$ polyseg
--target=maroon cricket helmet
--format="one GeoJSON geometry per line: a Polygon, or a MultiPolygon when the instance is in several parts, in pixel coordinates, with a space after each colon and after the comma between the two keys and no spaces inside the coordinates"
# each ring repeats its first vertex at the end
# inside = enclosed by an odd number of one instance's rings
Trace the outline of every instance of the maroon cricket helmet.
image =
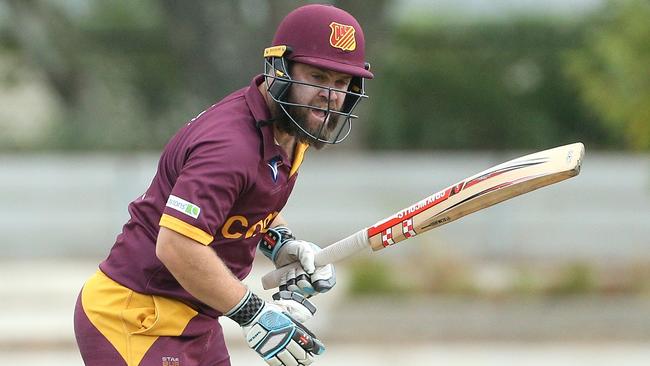
{"type": "Polygon", "coordinates": [[[273,40],[272,46],[287,46],[290,51],[286,56],[288,60],[368,79],[375,77],[369,70],[369,65],[365,59],[365,43],[363,31],[356,19],[348,12],[330,5],[313,4],[300,7],[291,12],[286,16],[278,27],[273,40]]]}
{"type": "Polygon", "coordinates": [[[265,66],[264,75],[268,93],[294,125],[297,134],[308,137],[307,141],[317,146],[324,143],[335,144],[342,142],[350,133],[352,124],[351,120],[358,118],[353,112],[361,100],[366,98],[364,80],[374,76],[369,70],[369,65],[365,60],[365,44],[363,31],[354,17],[345,11],[330,5],[314,5],[301,6],[287,15],[278,27],[271,47],[264,49],[265,66]],[[340,90],[292,79],[290,64],[294,62],[306,64],[315,67],[342,73],[352,76],[347,90],[340,90]],[[289,100],[288,95],[292,85],[296,84],[319,88],[326,92],[330,101],[332,93],[345,93],[345,98],[341,109],[336,109],[328,102],[326,107],[318,107],[306,104],[299,104],[289,100]],[[304,108],[322,111],[326,115],[318,129],[307,127],[305,121],[294,118],[291,109],[304,108]]]}

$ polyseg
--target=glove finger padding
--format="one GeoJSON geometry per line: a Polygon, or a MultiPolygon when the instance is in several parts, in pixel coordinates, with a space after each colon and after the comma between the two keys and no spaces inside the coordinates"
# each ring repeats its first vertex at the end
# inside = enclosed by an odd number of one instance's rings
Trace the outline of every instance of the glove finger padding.
{"type": "Polygon", "coordinates": [[[296,277],[298,272],[305,273],[301,269],[291,268],[287,270],[287,272],[282,275],[280,282],[280,288],[283,289],[288,289],[286,290],[292,289],[289,291],[297,291],[296,281],[296,277]]]}
{"type": "MultiPolygon", "coordinates": [[[[313,363],[313,357],[308,353],[300,346],[295,342],[290,342],[288,346],[287,345],[287,350],[293,355],[295,359],[299,361],[301,365],[308,365],[313,363]]],[[[297,331],[294,337],[300,339],[300,335],[297,331]]]]}
{"type": "Polygon", "coordinates": [[[324,293],[328,291],[333,288],[336,284],[336,275],[334,267],[332,264],[329,264],[324,266],[316,268],[315,272],[310,276],[310,284],[313,288],[316,293],[324,293]]]}
{"type": "Polygon", "coordinates": [[[313,286],[311,281],[311,277],[301,268],[300,268],[290,270],[287,274],[286,284],[286,288],[290,291],[299,293],[305,296],[313,296],[316,291],[313,286]]]}
{"type": "Polygon", "coordinates": [[[273,294],[274,304],[278,305],[283,308],[285,312],[289,314],[294,319],[302,323],[304,323],[313,317],[313,316],[317,310],[316,306],[305,297],[299,293],[284,290],[273,294]]]}
{"type": "Polygon", "coordinates": [[[280,282],[280,290],[286,289],[286,290],[299,293],[307,297],[314,296],[319,293],[324,293],[333,288],[336,284],[336,276],[334,266],[330,264],[320,267],[318,267],[312,275],[309,275],[299,268],[295,269],[293,268],[287,271],[283,276],[280,282]]]}
{"type": "Polygon", "coordinates": [[[316,292],[311,282],[311,277],[301,268],[291,268],[281,277],[280,284],[280,290],[286,290],[299,293],[303,295],[308,297],[313,296],[316,292]]]}

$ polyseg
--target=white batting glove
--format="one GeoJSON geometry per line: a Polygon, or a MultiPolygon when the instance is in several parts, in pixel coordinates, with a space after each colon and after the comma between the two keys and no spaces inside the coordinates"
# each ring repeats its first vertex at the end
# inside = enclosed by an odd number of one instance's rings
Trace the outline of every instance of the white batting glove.
{"type": "MultiPolygon", "coordinates": [[[[314,356],[322,354],[325,349],[323,344],[304,326],[285,312],[285,308],[278,305],[266,302],[252,293],[248,291],[239,304],[225,314],[241,326],[248,345],[271,366],[292,366],[309,365],[313,362],[314,356]]],[[[301,306],[297,303],[292,306],[301,306]]]]}
{"type": "Polygon", "coordinates": [[[317,310],[316,306],[301,294],[297,292],[285,291],[280,291],[272,295],[274,301],[273,303],[283,308],[285,312],[289,314],[294,319],[302,323],[304,323],[313,317],[317,310]]]}
{"type": "Polygon", "coordinates": [[[316,267],[314,261],[315,255],[322,249],[313,243],[302,240],[297,240],[289,229],[283,226],[278,226],[267,231],[259,242],[259,249],[275,264],[276,268],[280,268],[289,264],[296,262],[301,263],[301,268],[288,271],[283,277],[280,282],[280,290],[285,289],[291,291],[298,292],[308,297],[313,296],[319,293],[325,293],[335,286],[336,280],[334,266],[330,264],[320,267],[316,267]]]}

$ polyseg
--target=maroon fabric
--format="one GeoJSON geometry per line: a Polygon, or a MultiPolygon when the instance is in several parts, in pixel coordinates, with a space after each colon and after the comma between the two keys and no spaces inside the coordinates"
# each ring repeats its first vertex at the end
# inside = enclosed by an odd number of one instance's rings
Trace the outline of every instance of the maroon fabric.
{"type": "Polygon", "coordinates": [[[187,124],[172,138],[163,151],[156,173],[150,186],[144,194],[129,205],[130,220],[125,224],[107,259],[99,265],[101,270],[113,280],[139,293],[159,295],[179,299],[214,317],[221,315],[186,292],[155,255],[155,246],[162,213],[172,216],[213,236],[214,240],[210,245],[236,277],[243,280],[250,272],[260,232],[264,229],[263,223],[284,207],[295,183],[297,174],[289,177],[291,164],[283,149],[275,144],[271,126],[258,123],[270,119],[270,113],[257,87],[264,79],[259,75],[252,81],[251,85],[228,96],[199,115],[187,124]],[[165,205],[170,194],[200,206],[200,212],[197,219],[165,205]]]}
{"type": "MultiPolygon", "coordinates": [[[[144,366],[158,366],[165,365],[164,361],[168,361],[168,365],[174,365],[177,360],[179,365],[190,366],[230,366],[230,358],[225,343],[221,326],[216,320],[208,316],[199,314],[190,321],[181,335],[177,337],[159,337],[145,354],[139,365],[144,366]]],[[[81,301],[81,295],[79,295],[74,312],[74,329],[77,342],[84,364],[90,366],[125,366],[126,362],[119,353],[112,345],[92,324],[84,312],[81,301]]]]}
{"type": "Polygon", "coordinates": [[[226,346],[221,326],[216,320],[205,315],[199,314],[191,320],[180,337],[159,337],[153,344],[144,356],[139,366],[160,366],[164,360],[168,360],[170,366],[175,365],[176,360],[180,366],[230,366],[230,358],[226,346]]]}
{"type": "Polygon", "coordinates": [[[85,365],[92,366],[122,366],[126,366],[126,362],[112,345],[92,324],[84,312],[81,301],[81,294],[79,294],[74,311],[74,328],[76,340],[83,360],[85,365]]]}
{"type": "Polygon", "coordinates": [[[362,28],[354,17],[345,11],[330,5],[313,4],[297,8],[286,16],[278,27],[273,40],[273,46],[282,45],[290,46],[291,52],[287,55],[288,59],[318,67],[368,79],[373,78],[373,74],[365,68],[365,41],[362,28]],[[345,31],[346,25],[354,28],[356,47],[352,50],[347,50],[333,46],[332,37],[337,38],[332,32],[345,31]],[[338,23],[344,27],[333,26],[338,30],[332,30],[332,23],[338,23]]]}

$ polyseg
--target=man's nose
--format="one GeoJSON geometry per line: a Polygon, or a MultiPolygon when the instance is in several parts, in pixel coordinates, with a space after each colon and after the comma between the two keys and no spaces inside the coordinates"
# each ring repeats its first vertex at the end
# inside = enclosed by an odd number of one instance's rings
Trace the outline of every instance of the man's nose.
{"type": "Polygon", "coordinates": [[[335,91],[330,88],[322,88],[320,91],[319,96],[320,96],[326,100],[328,100],[330,106],[336,106],[338,101],[340,97],[339,93],[335,91]]]}

